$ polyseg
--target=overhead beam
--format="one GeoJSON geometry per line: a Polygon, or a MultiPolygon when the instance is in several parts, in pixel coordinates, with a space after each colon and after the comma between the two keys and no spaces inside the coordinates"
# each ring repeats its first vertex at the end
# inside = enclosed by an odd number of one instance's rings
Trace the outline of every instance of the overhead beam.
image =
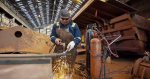
{"type": "Polygon", "coordinates": [[[72,18],[73,20],[77,18],[88,6],[92,3],[93,3],[94,0],[88,0],[88,2],[76,13],[72,18]]]}
{"type": "Polygon", "coordinates": [[[17,17],[20,15],[17,15],[5,5],[0,1],[0,7],[6,11],[6,12],[12,16],[17,20],[23,25],[28,28],[31,29],[31,28],[30,24],[26,22],[23,18],[24,17],[19,16],[21,17],[17,17]]]}
{"type": "Polygon", "coordinates": [[[82,20],[88,23],[95,22],[92,20],[87,19],[89,18],[86,19],[82,18],[79,18],[75,20],[82,20]]]}
{"type": "Polygon", "coordinates": [[[81,19],[77,19],[78,22],[87,24],[92,23],[81,19]]]}
{"type": "MultiPolygon", "coordinates": [[[[104,19],[104,18],[98,16],[94,16],[93,14],[86,12],[84,12],[84,14],[95,18],[98,19],[99,19],[103,21],[104,19]]],[[[106,20],[107,19],[105,19],[105,20],[106,20]]]]}
{"type": "Polygon", "coordinates": [[[92,17],[88,17],[83,15],[83,16],[78,17],[79,20],[80,18],[87,21],[94,22],[98,20],[94,19],[90,18],[92,17]]]}
{"type": "MultiPolygon", "coordinates": [[[[103,18],[102,18],[98,16],[91,15],[91,13],[85,12],[79,16],[82,18],[84,18],[84,17],[88,19],[89,20],[98,21],[103,22],[103,18]]],[[[78,16],[78,18],[79,18],[79,17],[78,16]]]]}
{"type": "Polygon", "coordinates": [[[113,17],[111,18],[117,17],[113,15],[108,13],[108,12],[103,11],[94,7],[91,7],[88,9],[97,11],[97,14],[100,13],[106,16],[113,17]]]}

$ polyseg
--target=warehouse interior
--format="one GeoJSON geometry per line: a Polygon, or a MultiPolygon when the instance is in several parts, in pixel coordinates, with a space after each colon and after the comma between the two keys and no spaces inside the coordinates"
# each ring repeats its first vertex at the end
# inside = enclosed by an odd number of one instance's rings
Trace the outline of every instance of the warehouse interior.
{"type": "MultiPolygon", "coordinates": [[[[150,79],[150,52],[149,54],[150,48],[150,1],[148,0],[0,0],[0,79],[150,79]],[[72,69],[72,73],[68,75],[70,69],[70,64],[66,63],[68,61],[72,62],[73,61],[66,58],[75,54],[67,52],[67,45],[64,43],[61,44],[62,50],[64,52],[56,53],[55,51],[58,45],[52,42],[51,34],[54,26],[62,20],[60,15],[61,9],[66,9],[69,13],[72,21],[77,24],[81,33],[81,39],[79,44],[72,49],[76,49],[77,55],[74,62],[74,66],[72,69]],[[54,58],[58,58],[58,60],[54,62],[54,58]]],[[[69,39],[66,35],[64,35],[64,39],[69,39]]]]}

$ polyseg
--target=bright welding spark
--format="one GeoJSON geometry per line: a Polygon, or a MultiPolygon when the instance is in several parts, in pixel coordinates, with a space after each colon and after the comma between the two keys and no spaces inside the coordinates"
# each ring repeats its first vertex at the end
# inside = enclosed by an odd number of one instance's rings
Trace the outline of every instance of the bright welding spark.
{"type": "Polygon", "coordinates": [[[53,71],[54,76],[53,79],[66,79],[65,75],[66,77],[66,74],[68,74],[70,70],[70,66],[67,62],[66,56],[62,56],[60,57],[56,60],[55,61],[54,68],[53,66],[54,73],[53,71]]]}

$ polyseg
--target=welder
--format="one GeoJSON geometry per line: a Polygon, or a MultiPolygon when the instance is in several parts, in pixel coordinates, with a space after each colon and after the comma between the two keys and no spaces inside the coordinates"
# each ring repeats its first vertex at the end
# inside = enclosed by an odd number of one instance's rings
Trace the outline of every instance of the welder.
{"type": "MultiPolygon", "coordinates": [[[[53,27],[50,37],[52,42],[55,44],[56,44],[56,46],[54,52],[55,53],[61,53],[65,51],[66,49],[66,53],[71,53],[71,56],[67,56],[67,63],[71,64],[70,65],[70,70],[68,74],[70,75],[70,79],[71,77],[72,71],[74,67],[75,57],[76,59],[77,53],[77,45],[80,43],[81,39],[81,35],[78,25],[72,21],[69,11],[65,9],[62,9],[60,12],[60,21],[54,24],[53,27]],[[66,45],[64,50],[63,46],[65,46],[60,44],[65,43],[65,44],[66,45]]],[[[56,60],[58,58],[54,58],[51,60],[56,60]]],[[[54,62],[56,61],[52,61],[54,62]]],[[[52,63],[54,64],[56,63],[52,63]]]]}

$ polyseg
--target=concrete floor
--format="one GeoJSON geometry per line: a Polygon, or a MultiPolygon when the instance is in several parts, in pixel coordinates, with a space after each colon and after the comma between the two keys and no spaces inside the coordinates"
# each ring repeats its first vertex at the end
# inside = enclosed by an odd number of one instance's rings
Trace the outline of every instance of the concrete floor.
{"type": "MultiPolygon", "coordinates": [[[[132,79],[131,76],[131,71],[134,63],[136,59],[138,59],[138,57],[136,58],[134,57],[135,58],[130,57],[126,56],[128,57],[123,57],[115,58],[113,57],[111,61],[111,63],[106,63],[106,79],[132,79]]],[[[78,71],[77,74],[74,74],[72,79],[86,79],[86,77],[82,77],[85,75],[86,71],[86,70],[84,71],[78,71]],[[79,74],[80,72],[80,76],[79,74]]],[[[86,54],[81,54],[83,55],[78,55],[76,59],[76,62],[82,61],[82,62],[86,60],[86,54]]],[[[82,65],[75,64],[75,69],[77,69],[82,65]]]]}

